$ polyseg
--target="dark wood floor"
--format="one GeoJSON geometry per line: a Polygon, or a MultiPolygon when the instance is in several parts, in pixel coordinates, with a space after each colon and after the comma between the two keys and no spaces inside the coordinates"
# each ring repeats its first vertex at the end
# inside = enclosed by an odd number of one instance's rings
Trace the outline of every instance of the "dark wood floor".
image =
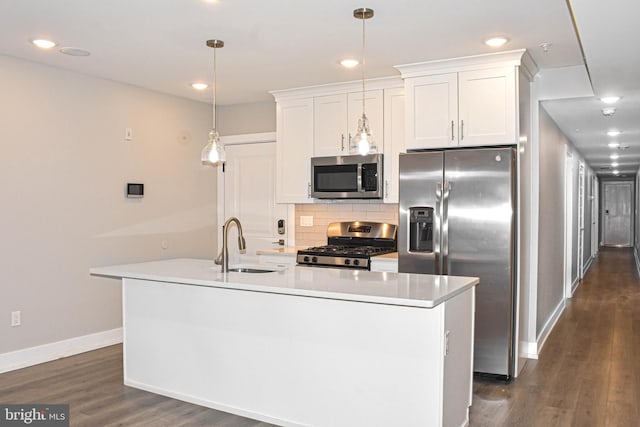
{"type": "Polygon", "coordinates": [[[635,270],[632,250],[604,248],[578,288],[548,339],[537,361],[529,360],[519,377],[506,387],[475,380],[471,422],[471,426],[605,426],[640,427],[640,282],[635,270]]]}
{"type": "MultiPolygon", "coordinates": [[[[545,345],[539,360],[528,362],[522,375],[508,385],[475,380],[470,426],[640,426],[640,282],[635,272],[631,249],[603,249],[574,296],[545,345]]],[[[263,427],[269,425],[123,386],[121,345],[102,349],[0,375],[0,403],[70,403],[72,426],[180,426],[263,427]]]]}

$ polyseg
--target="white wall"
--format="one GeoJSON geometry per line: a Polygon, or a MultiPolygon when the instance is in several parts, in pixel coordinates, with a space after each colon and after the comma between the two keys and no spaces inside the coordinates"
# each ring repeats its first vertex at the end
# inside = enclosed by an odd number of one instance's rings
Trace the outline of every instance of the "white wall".
{"type": "Polygon", "coordinates": [[[88,276],[90,266],[177,257],[213,257],[216,252],[215,231],[216,170],[201,165],[199,157],[210,127],[210,109],[207,105],[11,58],[0,55],[0,138],[2,150],[0,173],[0,196],[2,200],[0,219],[0,254],[2,277],[0,284],[0,354],[121,327],[120,286],[116,280],[88,276]],[[124,198],[126,182],[145,183],[145,198],[136,200],[124,198]],[[10,311],[22,311],[22,327],[9,327],[10,311]],[[133,141],[124,141],[125,126],[133,129],[133,141]]]}

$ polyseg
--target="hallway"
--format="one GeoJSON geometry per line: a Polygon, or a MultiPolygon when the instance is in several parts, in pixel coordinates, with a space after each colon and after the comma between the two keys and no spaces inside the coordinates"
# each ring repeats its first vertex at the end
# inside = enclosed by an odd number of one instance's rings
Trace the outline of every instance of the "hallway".
{"type": "Polygon", "coordinates": [[[630,427],[640,425],[640,281],[636,272],[632,249],[601,248],[599,255],[575,293],[541,351],[540,359],[528,361],[521,375],[508,386],[475,380],[473,402],[471,410],[471,426],[557,426],[595,427],[605,426],[630,427]]]}
{"type": "MultiPolygon", "coordinates": [[[[539,360],[529,360],[521,376],[508,385],[475,380],[470,426],[521,426],[632,427],[640,424],[640,281],[636,275],[632,249],[602,249],[544,346],[539,360]]],[[[117,345],[0,375],[0,403],[68,403],[71,408],[71,426],[195,426],[258,427],[266,424],[194,405],[124,386],[122,372],[122,345],[117,345]]]]}

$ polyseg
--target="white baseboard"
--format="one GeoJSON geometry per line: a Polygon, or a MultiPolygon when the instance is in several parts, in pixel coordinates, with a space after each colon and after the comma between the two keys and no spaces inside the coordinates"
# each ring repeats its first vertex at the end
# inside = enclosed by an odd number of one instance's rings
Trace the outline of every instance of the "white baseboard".
{"type": "Polygon", "coordinates": [[[576,290],[580,283],[580,280],[576,277],[573,282],[571,286],[571,296],[572,298],[576,290]]]}
{"type": "Polygon", "coordinates": [[[74,355],[104,347],[120,343],[122,343],[123,335],[122,327],[110,330],[38,346],[28,348],[11,352],[0,354],[0,373],[7,372],[74,355]]]}
{"type": "Polygon", "coordinates": [[[520,341],[519,355],[521,358],[532,359],[538,359],[538,342],[520,341]]]}
{"type": "Polygon", "coordinates": [[[587,261],[584,266],[583,269],[583,277],[587,273],[592,265],[595,258],[596,257],[592,255],[587,261]]]}
{"type": "Polygon", "coordinates": [[[537,348],[536,355],[539,354],[543,347],[546,340],[555,326],[566,306],[566,300],[562,299],[542,329],[537,339],[537,348]]]}

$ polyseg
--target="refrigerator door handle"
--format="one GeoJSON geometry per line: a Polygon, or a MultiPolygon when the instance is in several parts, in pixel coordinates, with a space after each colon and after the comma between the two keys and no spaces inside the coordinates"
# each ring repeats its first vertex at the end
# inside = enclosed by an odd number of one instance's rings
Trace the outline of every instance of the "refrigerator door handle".
{"type": "Polygon", "coordinates": [[[441,246],[440,250],[442,258],[442,274],[446,275],[449,274],[448,269],[448,251],[449,247],[448,242],[449,242],[448,235],[448,205],[449,197],[451,189],[451,184],[447,181],[445,181],[443,186],[442,197],[442,237],[441,246]]]}
{"type": "Polygon", "coordinates": [[[440,270],[440,248],[441,226],[442,182],[436,182],[435,196],[436,204],[434,212],[433,239],[434,262],[435,268],[435,274],[442,274],[440,270]]]}

